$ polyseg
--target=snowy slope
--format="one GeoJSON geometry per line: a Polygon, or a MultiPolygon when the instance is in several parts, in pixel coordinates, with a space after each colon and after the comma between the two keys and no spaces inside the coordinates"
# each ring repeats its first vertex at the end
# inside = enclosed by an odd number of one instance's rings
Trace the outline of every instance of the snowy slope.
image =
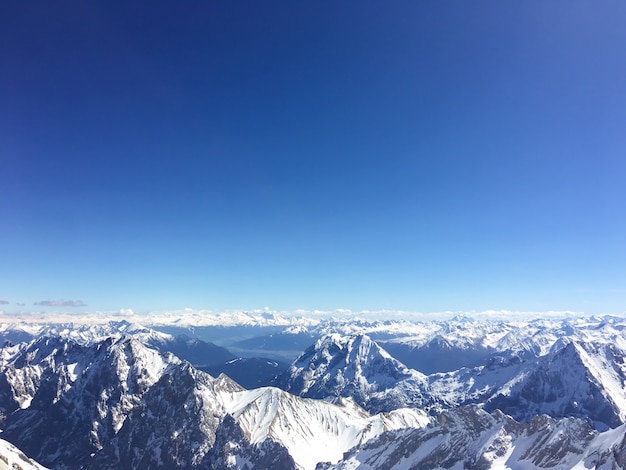
{"type": "Polygon", "coordinates": [[[547,414],[554,417],[573,416],[593,419],[600,428],[608,426],[615,427],[626,422],[626,371],[624,363],[625,352],[616,345],[573,342],[541,358],[528,368],[503,385],[485,403],[486,409],[499,409],[518,419],[526,421],[538,414],[547,414]]]}
{"type": "Polygon", "coordinates": [[[352,470],[359,469],[433,469],[446,468],[475,470],[504,469],[520,470],[590,468],[617,469],[626,466],[626,429],[622,427],[602,433],[595,431],[585,421],[572,418],[556,420],[543,416],[536,417],[530,423],[521,424],[498,412],[490,415],[476,407],[461,407],[438,416],[438,422],[421,429],[407,429],[385,433],[360,446],[353,449],[337,464],[319,464],[318,469],[352,470]]]}
{"type": "Polygon", "coordinates": [[[422,427],[431,421],[423,412],[417,410],[401,409],[386,414],[370,415],[356,406],[337,406],[323,401],[299,398],[276,388],[267,387],[249,391],[241,391],[221,395],[227,412],[232,415],[252,443],[259,443],[268,438],[280,443],[288,449],[297,464],[306,469],[313,468],[323,454],[325,460],[338,461],[347,450],[385,431],[409,427],[422,427]]]}
{"type": "Polygon", "coordinates": [[[45,468],[26,456],[16,447],[10,443],[0,438],[0,470],[13,470],[17,469],[26,470],[45,470],[45,468]]]}

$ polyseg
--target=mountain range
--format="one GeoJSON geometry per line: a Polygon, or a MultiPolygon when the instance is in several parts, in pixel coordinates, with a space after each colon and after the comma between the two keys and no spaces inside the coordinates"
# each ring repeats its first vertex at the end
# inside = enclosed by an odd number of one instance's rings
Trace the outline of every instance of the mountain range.
{"type": "Polygon", "coordinates": [[[0,335],[6,344],[0,350],[0,408],[1,416],[0,466],[15,462],[23,468],[195,468],[340,468],[624,468],[626,456],[626,341],[623,318],[612,317],[574,319],[519,322],[479,321],[461,318],[432,324],[403,322],[319,323],[312,327],[287,325],[277,336],[310,334],[313,342],[287,367],[267,358],[243,358],[203,339],[178,336],[126,321],[97,324],[1,324],[0,335]],[[395,348],[418,356],[417,363],[437,349],[447,356],[425,372],[408,366],[387,350],[395,348]],[[245,387],[219,370],[226,364],[238,364],[230,373],[249,379],[245,387]],[[253,375],[264,363],[268,369],[263,379],[253,375]],[[453,370],[444,370],[465,362],[473,363],[453,370]],[[200,370],[215,367],[213,375],[200,370]]]}

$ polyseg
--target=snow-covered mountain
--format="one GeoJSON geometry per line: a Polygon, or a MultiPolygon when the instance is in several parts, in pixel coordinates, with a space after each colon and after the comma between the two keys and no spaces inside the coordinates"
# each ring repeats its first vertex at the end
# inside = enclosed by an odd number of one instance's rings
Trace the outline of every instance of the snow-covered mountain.
{"type": "Polygon", "coordinates": [[[499,409],[517,419],[527,421],[535,415],[546,414],[554,417],[573,416],[592,419],[600,427],[604,426],[615,427],[626,422],[626,365],[624,361],[626,350],[621,348],[616,344],[605,344],[572,342],[543,357],[505,384],[485,402],[486,409],[499,409]]]}
{"type": "Polygon", "coordinates": [[[451,372],[464,367],[474,367],[482,365],[491,357],[506,353],[527,359],[539,357],[548,353],[555,344],[563,339],[582,342],[609,342],[622,336],[626,325],[626,318],[613,316],[523,319],[518,316],[514,320],[494,319],[487,320],[466,316],[458,316],[447,320],[421,321],[418,316],[413,319],[376,320],[360,318],[316,318],[307,320],[299,317],[279,317],[281,325],[277,319],[252,322],[245,315],[237,325],[238,317],[232,315],[224,318],[223,326],[181,328],[153,326],[164,331],[188,334],[207,341],[213,341],[244,357],[259,356],[291,362],[308,346],[324,336],[335,333],[345,336],[365,334],[375,341],[394,357],[409,367],[428,375],[439,372],[451,372]]]}
{"type": "Polygon", "coordinates": [[[163,352],[171,352],[180,358],[198,365],[216,365],[237,357],[224,348],[198,339],[182,335],[176,336],[158,331],[138,324],[123,320],[92,324],[77,324],[73,323],[51,324],[26,323],[0,324],[0,336],[8,345],[29,341],[35,338],[44,337],[58,337],[70,339],[79,344],[88,345],[103,341],[108,338],[118,338],[122,336],[129,336],[135,338],[143,344],[163,352]]]}
{"type": "Polygon", "coordinates": [[[151,388],[167,370],[178,367],[181,363],[174,355],[162,355],[132,338],[109,339],[91,346],[86,346],[58,337],[43,337],[29,344],[5,349],[0,376],[0,405],[6,415],[3,437],[43,464],[55,468],[65,465],[83,465],[89,461],[91,454],[110,444],[130,413],[141,401],[145,392],[151,388]]]}
{"type": "Polygon", "coordinates": [[[331,399],[335,397],[350,397],[361,406],[372,412],[388,411],[407,406],[422,407],[424,403],[422,392],[426,387],[426,376],[408,368],[392,357],[383,349],[366,335],[343,336],[336,334],[330,334],[319,340],[302,354],[276,381],[277,386],[298,396],[322,399],[331,399]]]}
{"type": "Polygon", "coordinates": [[[566,337],[555,343],[549,353],[538,358],[523,358],[508,352],[502,356],[493,356],[482,366],[426,376],[407,367],[392,357],[366,335],[341,336],[337,334],[331,334],[319,340],[302,354],[276,381],[276,385],[299,396],[330,400],[336,397],[349,397],[371,412],[388,411],[401,406],[415,406],[434,412],[474,403],[482,404],[490,411],[498,409],[522,421],[528,421],[537,414],[547,414],[555,418],[571,416],[592,419],[600,430],[626,423],[626,366],[624,362],[626,347],[624,338],[611,343],[579,343],[566,337]]]}
{"type": "Polygon", "coordinates": [[[246,437],[253,443],[260,443],[269,438],[285,446],[298,464],[305,468],[314,468],[316,463],[320,461],[320,451],[336,462],[346,451],[387,430],[411,427],[422,427],[430,421],[424,412],[417,410],[401,409],[382,414],[371,415],[352,403],[345,403],[341,406],[311,399],[301,399],[276,388],[268,387],[249,391],[241,390],[222,395],[225,408],[241,427],[246,437]]]}
{"type": "Polygon", "coordinates": [[[433,469],[448,468],[473,470],[492,469],[516,469],[523,470],[589,468],[602,469],[626,469],[626,430],[624,426],[603,433],[593,430],[586,421],[573,418],[555,420],[544,415],[535,417],[528,423],[519,423],[500,412],[488,413],[474,406],[453,409],[441,414],[433,424],[419,429],[406,429],[386,432],[364,444],[353,449],[337,464],[320,463],[317,470],[398,469],[433,469]]]}
{"type": "Polygon", "coordinates": [[[611,344],[590,342],[582,343],[568,339],[554,344],[550,352],[536,359],[523,359],[518,356],[507,355],[493,358],[484,366],[464,369],[444,374],[433,374],[428,377],[428,389],[423,393],[429,397],[429,407],[435,411],[472,403],[482,404],[487,411],[500,410],[520,421],[529,422],[535,415],[546,414],[554,418],[575,417],[592,420],[598,429],[618,426],[626,422],[626,367],[624,363],[626,348],[623,339],[611,344]]]}
{"type": "Polygon", "coordinates": [[[225,347],[241,357],[264,357],[292,362],[309,345],[328,334],[337,333],[344,336],[359,334],[367,335],[405,365],[428,375],[437,372],[451,372],[460,368],[480,366],[489,358],[506,352],[524,358],[535,358],[547,354],[556,343],[563,340],[570,341],[610,343],[616,338],[623,337],[626,326],[626,318],[612,316],[523,319],[519,315],[511,320],[458,316],[445,320],[424,321],[417,315],[403,319],[379,320],[351,316],[334,318],[290,316],[269,312],[228,312],[224,313],[185,311],[156,315],[130,315],[131,322],[122,319],[121,315],[62,315],[50,316],[24,315],[18,320],[14,317],[0,315],[0,340],[16,343],[38,336],[54,334],[53,328],[60,334],[70,334],[79,342],[81,336],[104,338],[118,332],[138,335],[149,327],[153,337],[158,330],[171,338],[182,334],[225,347]]]}
{"type": "Polygon", "coordinates": [[[313,468],[318,460],[336,461],[350,448],[384,431],[425,425],[429,420],[420,410],[396,410],[388,414],[371,416],[353,403],[336,404],[298,398],[273,387],[247,391],[225,376],[216,379],[170,354],[163,354],[145,346],[133,336],[123,336],[88,345],[79,344],[71,339],[57,336],[39,338],[29,343],[3,348],[0,366],[0,406],[7,415],[2,436],[45,465],[54,468],[199,468],[224,459],[228,462],[247,461],[252,467],[271,460],[299,468],[313,468]],[[229,430],[246,438],[238,443],[239,451],[214,448],[216,442],[224,444],[234,438],[225,432],[229,430]]]}
{"type": "Polygon", "coordinates": [[[34,322],[0,323],[0,337],[5,343],[14,344],[25,342],[41,337],[56,337],[67,338],[77,343],[85,345],[96,343],[108,338],[126,335],[132,336],[146,344],[159,344],[173,339],[172,335],[165,334],[139,324],[123,320],[93,323],[78,323],[70,322],[60,323],[34,322]]]}
{"type": "MultiPolygon", "coordinates": [[[[623,468],[626,463],[626,363],[626,321],[613,317],[555,320],[479,321],[462,317],[438,322],[321,320],[296,324],[283,318],[261,316],[253,321],[244,315],[241,326],[205,326],[225,331],[261,333],[250,348],[294,348],[304,337],[315,340],[276,381],[282,389],[267,387],[247,390],[223,374],[215,378],[223,364],[262,364],[255,360],[236,358],[225,350],[196,338],[182,338],[135,323],[120,321],[92,324],[1,323],[0,335],[6,342],[0,350],[0,411],[6,418],[2,424],[2,437],[38,462],[52,468],[314,468],[321,460],[320,468],[573,468],[623,468]],[[425,374],[399,360],[394,354],[432,366],[425,374]],[[216,361],[215,376],[202,372],[187,361],[201,364],[216,361]]],[[[0,468],[4,461],[0,444],[0,468]]]]}

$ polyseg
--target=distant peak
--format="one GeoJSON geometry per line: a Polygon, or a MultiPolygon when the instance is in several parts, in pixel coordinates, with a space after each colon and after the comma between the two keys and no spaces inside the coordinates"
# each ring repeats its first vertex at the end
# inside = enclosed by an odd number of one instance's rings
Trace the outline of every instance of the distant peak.
{"type": "Polygon", "coordinates": [[[216,380],[215,385],[216,389],[220,391],[229,392],[238,392],[243,391],[246,389],[240,385],[224,373],[220,373],[216,380]]]}

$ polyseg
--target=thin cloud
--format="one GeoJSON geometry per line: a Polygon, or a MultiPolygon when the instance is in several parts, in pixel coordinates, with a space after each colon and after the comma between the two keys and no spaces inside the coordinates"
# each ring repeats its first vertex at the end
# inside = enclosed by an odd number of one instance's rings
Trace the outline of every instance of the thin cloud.
{"type": "Polygon", "coordinates": [[[32,305],[40,306],[59,307],[83,307],[87,305],[80,300],[73,301],[73,300],[45,300],[36,302],[32,305]]]}
{"type": "Polygon", "coordinates": [[[0,305],[6,305],[10,303],[9,301],[4,300],[0,300],[0,305]]]}

